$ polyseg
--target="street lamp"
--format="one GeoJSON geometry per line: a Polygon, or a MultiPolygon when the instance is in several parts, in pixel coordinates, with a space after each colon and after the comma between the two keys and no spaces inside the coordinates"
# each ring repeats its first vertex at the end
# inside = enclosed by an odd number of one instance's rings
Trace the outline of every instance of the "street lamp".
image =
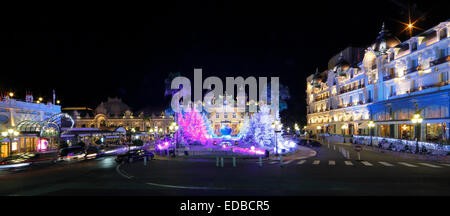
{"type": "Polygon", "coordinates": [[[345,123],[343,126],[342,124],[341,130],[342,128],[343,142],[344,144],[345,142],[345,130],[349,128],[348,127],[345,123]]]}
{"type": "Polygon", "coordinates": [[[10,154],[12,151],[12,142],[14,138],[19,136],[20,134],[20,132],[12,128],[11,128],[7,130],[1,133],[1,134],[3,137],[7,137],[9,140],[9,147],[8,149],[10,154]]]}
{"type": "Polygon", "coordinates": [[[275,132],[276,143],[275,152],[276,150],[275,155],[278,156],[278,150],[277,137],[277,133],[280,133],[281,132],[282,124],[277,120],[272,124],[272,128],[273,128],[275,132]]]}
{"type": "Polygon", "coordinates": [[[294,128],[297,134],[298,134],[298,133],[300,129],[297,123],[295,123],[294,128]]]}
{"type": "Polygon", "coordinates": [[[416,111],[415,115],[414,113],[412,120],[411,118],[411,122],[415,125],[415,131],[416,147],[416,151],[414,152],[418,153],[419,151],[418,139],[420,135],[419,134],[418,132],[420,131],[418,129],[420,125],[423,121],[423,119],[420,114],[420,113],[416,111]]]}
{"type": "MultiPolygon", "coordinates": [[[[176,122],[172,122],[170,126],[169,125],[169,129],[171,133],[172,134],[178,133],[177,132],[179,128],[179,127],[176,122]]],[[[176,148],[178,148],[178,134],[174,135],[177,137],[175,139],[176,143],[176,148]]]]}
{"type": "Polygon", "coordinates": [[[12,92],[11,93],[10,91],[9,96],[11,99],[14,95],[14,93],[12,92]]]}
{"type": "Polygon", "coordinates": [[[372,121],[370,121],[368,125],[371,139],[370,144],[371,147],[373,145],[372,141],[373,143],[372,139],[373,133],[373,129],[375,125],[376,124],[372,121]]]}

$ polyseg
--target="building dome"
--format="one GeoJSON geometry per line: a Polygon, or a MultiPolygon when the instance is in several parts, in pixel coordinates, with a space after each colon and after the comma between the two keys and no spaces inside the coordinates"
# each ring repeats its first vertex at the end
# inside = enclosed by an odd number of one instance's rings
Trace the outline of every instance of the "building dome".
{"type": "Polygon", "coordinates": [[[107,98],[109,99],[105,102],[102,102],[96,109],[96,113],[106,114],[110,116],[120,116],[124,114],[127,110],[130,110],[130,107],[124,103],[123,103],[121,99],[117,98],[107,98]]]}
{"type": "Polygon", "coordinates": [[[376,55],[381,55],[386,54],[386,51],[391,48],[401,43],[401,42],[398,38],[391,34],[389,30],[385,29],[385,25],[383,22],[382,28],[376,40],[372,46],[372,49],[378,54],[376,55]]]}

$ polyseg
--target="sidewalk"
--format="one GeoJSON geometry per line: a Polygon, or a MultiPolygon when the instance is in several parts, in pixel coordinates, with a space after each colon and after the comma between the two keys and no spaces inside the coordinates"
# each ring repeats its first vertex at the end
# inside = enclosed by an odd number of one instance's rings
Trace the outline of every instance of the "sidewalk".
{"type": "MultiPolygon", "coordinates": [[[[369,146],[361,144],[343,143],[330,143],[330,145],[333,144],[344,145],[349,146],[358,145],[362,146],[363,150],[376,152],[399,157],[413,159],[417,160],[421,160],[437,162],[450,162],[450,156],[436,155],[428,155],[414,154],[401,152],[386,150],[388,149],[381,149],[375,146],[369,146]]],[[[324,143],[325,146],[328,143],[324,143]]]]}

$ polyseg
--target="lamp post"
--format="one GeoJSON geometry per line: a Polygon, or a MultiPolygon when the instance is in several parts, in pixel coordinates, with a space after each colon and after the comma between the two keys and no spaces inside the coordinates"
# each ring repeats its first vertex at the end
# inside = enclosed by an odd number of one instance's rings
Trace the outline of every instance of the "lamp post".
{"type": "Polygon", "coordinates": [[[12,128],[10,128],[0,134],[4,137],[7,137],[9,140],[9,145],[8,152],[9,150],[8,156],[12,151],[12,142],[14,138],[19,136],[20,134],[20,132],[12,128]]]}
{"type": "Polygon", "coordinates": [[[178,145],[178,135],[177,130],[178,132],[179,127],[176,122],[172,122],[170,126],[169,125],[169,129],[171,133],[171,134],[176,136],[175,140],[176,146],[176,148],[180,147],[178,145]]]}
{"type": "Polygon", "coordinates": [[[373,129],[375,125],[376,124],[372,121],[370,121],[368,125],[370,134],[370,138],[371,138],[370,142],[370,146],[374,145],[373,144],[372,138],[373,134],[373,129]]]}
{"type": "Polygon", "coordinates": [[[294,128],[296,132],[297,136],[298,134],[300,129],[297,123],[295,123],[294,128]]]}
{"type": "Polygon", "coordinates": [[[418,143],[419,135],[419,131],[418,129],[423,120],[423,119],[420,114],[420,112],[416,111],[415,115],[414,113],[412,120],[411,118],[411,122],[415,125],[415,131],[416,147],[416,151],[414,152],[419,153],[419,148],[418,150],[419,146],[418,143]]]}
{"type": "Polygon", "coordinates": [[[345,142],[345,130],[349,128],[348,127],[347,124],[343,124],[345,125],[342,125],[341,130],[342,128],[343,142],[344,144],[345,142]]]}
{"type": "Polygon", "coordinates": [[[276,140],[275,145],[276,143],[275,150],[276,151],[275,154],[277,157],[278,155],[278,149],[277,138],[277,134],[281,132],[282,125],[277,119],[272,125],[273,130],[274,128],[275,136],[275,142],[276,140]]]}

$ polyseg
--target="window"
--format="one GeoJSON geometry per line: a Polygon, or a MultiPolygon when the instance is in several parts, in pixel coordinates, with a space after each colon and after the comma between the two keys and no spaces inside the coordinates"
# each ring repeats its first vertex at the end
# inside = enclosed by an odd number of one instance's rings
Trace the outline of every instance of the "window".
{"type": "Polygon", "coordinates": [[[417,66],[417,59],[412,59],[411,62],[411,68],[416,68],[417,66]]]}
{"type": "Polygon", "coordinates": [[[417,50],[417,42],[413,42],[411,45],[411,50],[413,51],[417,50]]]}
{"type": "Polygon", "coordinates": [[[216,118],[219,118],[219,113],[217,111],[216,116],[216,118]]]}
{"type": "Polygon", "coordinates": [[[224,114],[224,118],[228,118],[228,113],[225,112],[224,114]]]}
{"type": "Polygon", "coordinates": [[[440,39],[441,40],[446,38],[447,36],[447,30],[448,29],[444,28],[439,31],[440,39]]]}
{"type": "Polygon", "coordinates": [[[447,48],[443,48],[445,49],[440,49],[439,52],[439,58],[442,58],[447,56],[447,48]]]}
{"type": "Polygon", "coordinates": [[[359,95],[359,101],[362,102],[364,101],[363,95],[361,92],[359,95]]]}
{"type": "Polygon", "coordinates": [[[392,84],[390,87],[390,95],[391,97],[396,95],[395,88],[394,84],[393,86],[392,84]]]}
{"type": "Polygon", "coordinates": [[[237,116],[235,112],[233,114],[233,118],[238,118],[235,116],[237,116]]]}

